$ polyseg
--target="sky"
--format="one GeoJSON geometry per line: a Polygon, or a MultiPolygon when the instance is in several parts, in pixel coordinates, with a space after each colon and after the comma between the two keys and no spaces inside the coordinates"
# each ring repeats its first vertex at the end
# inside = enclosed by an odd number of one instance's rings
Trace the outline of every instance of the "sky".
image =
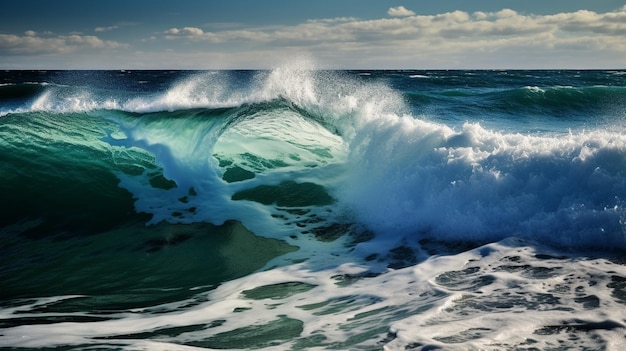
{"type": "Polygon", "coordinates": [[[4,2],[0,7],[0,69],[268,69],[292,60],[306,58],[320,68],[337,69],[475,69],[626,68],[626,0],[324,0],[308,1],[286,0],[121,0],[94,1],[80,0],[21,0],[4,2]]]}

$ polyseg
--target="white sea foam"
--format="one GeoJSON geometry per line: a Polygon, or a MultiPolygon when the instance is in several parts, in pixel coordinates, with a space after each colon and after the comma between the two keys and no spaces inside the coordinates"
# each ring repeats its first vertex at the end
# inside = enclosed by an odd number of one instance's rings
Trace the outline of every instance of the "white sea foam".
{"type": "MultiPolygon", "coordinates": [[[[335,267],[321,269],[314,264],[304,263],[258,273],[223,284],[207,294],[205,302],[184,301],[111,315],[116,319],[101,322],[28,325],[4,329],[0,346],[23,347],[51,347],[57,345],[99,345],[105,337],[117,336],[114,344],[127,351],[155,346],[174,349],[189,349],[193,346],[210,347],[233,337],[231,348],[260,348],[266,350],[284,349],[310,343],[308,349],[348,349],[357,348],[394,350],[443,348],[452,350],[479,349],[512,349],[531,344],[541,350],[556,344],[566,348],[594,348],[617,349],[623,342],[623,303],[618,296],[622,292],[614,277],[626,277],[626,267],[604,259],[566,257],[538,245],[528,246],[522,240],[509,239],[455,255],[432,257],[414,266],[385,272],[368,277],[366,266],[346,262],[350,257],[338,258],[335,267]],[[291,333],[288,328],[277,327],[268,338],[274,343],[263,343],[264,325],[281,322],[301,323],[301,329],[284,341],[279,333],[291,333]],[[166,330],[177,327],[202,325],[206,327],[170,335],[166,330]],[[131,336],[154,332],[150,340],[131,336]],[[253,325],[257,333],[247,336],[244,329],[253,325]]],[[[21,305],[22,317],[29,317],[31,305],[21,305]]]]}
{"type": "Polygon", "coordinates": [[[230,78],[227,73],[213,72],[197,73],[176,83],[166,91],[145,97],[139,97],[130,99],[122,104],[121,108],[128,111],[140,112],[170,111],[197,108],[213,108],[238,106],[247,103],[256,101],[250,96],[250,92],[245,88],[241,91],[236,90],[236,84],[230,82],[230,78]]]}
{"type": "Polygon", "coordinates": [[[90,92],[85,90],[81,91],[68,91],[59,86],[55,86],[46,90],[34,100],[28,109],[30,111],[41,111],[61,113],[83,112],[101,109],[120,109],[120,104],[116,99],[110,98],[104,98],[95,96],[90,92]]]}
{"type": "Polygon", "coordinates": [[[622,171],[626,166],[626,138],[620,133],[608,131],[581,132],[558,136],[533,136],[518,134],[504,134],[488,130],[475,123],[466,123],[460,131],[445,126],[408,117],[388,117],[375,120],[363,126],[350,145],[350,179],[340,197],[357,213],[357,217],[377,232],[395,236],[434,237],[451,240],[490,241],[513,235],[569,246],[592,247],[626,247],[623,199],[626,194],[626,183],[622,171]]]}

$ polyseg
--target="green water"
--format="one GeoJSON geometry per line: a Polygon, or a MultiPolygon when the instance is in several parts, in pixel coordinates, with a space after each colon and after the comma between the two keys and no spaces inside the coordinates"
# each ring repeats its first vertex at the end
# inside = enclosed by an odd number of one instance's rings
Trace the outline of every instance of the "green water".
{"type": "Polygon", "coordinates": [[[89,310],[101,310],[112,311],[158,304],[185,298],[201,291],[211,289],[222,282],[244,276],[262,268],[270,259],[298,249],[279,240],[257,237],[238,222],[231,221],[219,226],[204,223],[187,225],[179,224],[161,224],[149,226],[139,222],[109,231],[82,237],[64,237],[60,235],[44,238],[24,238],[14,233],[14,241],[4,248],[3,259],[7,268],[0,275],[4,285],[0,296],[3,300],[34,297],[71,295],[80,294],[86,297],[61,303],[54,306],[48,306],[49,310],[76,310],[76,304],[89,305],[89,310]]]}

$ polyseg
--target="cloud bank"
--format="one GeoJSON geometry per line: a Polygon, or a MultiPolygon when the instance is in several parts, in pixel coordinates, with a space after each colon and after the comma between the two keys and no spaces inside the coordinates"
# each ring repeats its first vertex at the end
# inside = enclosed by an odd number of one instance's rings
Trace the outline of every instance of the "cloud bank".
{"type": "Polygon", "coordinates": [[[617,62],[616,55],[626,55],[626,6],[613,12],[601,13],[586,10],[550,15],[523,14],[507,8],[497,12],[473,12],[456,11],[433,15],[420,15],[402,6],[390,8],[387,13],[390,17],[371,20],[348,18],[321,20],[310,20],[296,25],[247,27],[229,30],[208,31],[196,26],[169,29],[162,33],[162,38],[171,41],[205,42],[214,46],[233,44],[244,46],[250,44],[262,44],[269,48],[304,48],[323,55],[333,52],[337,55],[344,53],[360,57],[367,56],[383,60],[382,53],[388,56],[393,55],[396,62],[447,62],[454,67],[473,56],[479,56],[491,60],[530,56],[536,64],[540,63],[539,57],[568,60],[570,55],[584,55],[586,60],[593,59],[593,53],[598,53],[598,60],[602,60],[602,53],[610,53],[617,62]]]}
{"type": "Polygon", "coordinates": [[[290,57],[304,55],[312,57],[325,68],[553,68],[626,68],[626,6],[604,13],[585,10],[544,15],[527,14],[508,9],[492,12],[473,12],[457,11],[428,15],[424,15],[403,6],[391,7],[377,19],[363,19],[348,17],[307,19],[295,24],[254,25],[239,23],[187,23],[181,26],[157,28],[141,37],[135,33],[142,27],[138,22],[93,28],[96,35],[40,33],[32,31],[16,34],[0,33],[0,67],[24,67],[24,62],[46,64],[54,56],[56,64],[74,67],[169,68],[209,69],[214,68],[270,68],[290,57]],[[37,56],[46,56],[38,61],[37,56]]]}
{"type": "Polygon", "coordinates": [[[111,49],[123,48],[127,45],[114,41],[102,40],[96,36],[75,34],[65,35],[40,34],[34,31],[30,30],[21,35],[0,34],[0,53],[3,55],[43,55],[50,54],[67,53],[82,49],[98,49],[102,50],[111,49]]]}
{"type": "Polygon", "coordinates": [[[477,12],[471,14],[463,11],[457,11],[436,15],[418,15],[402,7],[389,8],[389,14],[398,18],[386,18],[374,20],[360,20],[349,18],[326,20],[312,20],[293,26],[273,26],[221,31],[205,31],[198,27],[172,28],[163,32],[165,39],[179,39],[202,40],[218,43],[240,40],[247,40],[268,43],[290,40],[295,44],[308,45],[314,43],[335,41],[368,44],[372,42],[389,40],[406,41],[446,39],[453,41],[468,38],[479,40],[496,37],[503,38],[534,38],[540,35],[552,37],[554,45],[576,34],[585,39],[591,38],[609,40],[610,36],[618,37],[626,34],[626,7],[616,12],[601,14],[584,10],[576,12],[537,16],[520,14],[515,11],[508,9],[493,13],[477,12]]]}

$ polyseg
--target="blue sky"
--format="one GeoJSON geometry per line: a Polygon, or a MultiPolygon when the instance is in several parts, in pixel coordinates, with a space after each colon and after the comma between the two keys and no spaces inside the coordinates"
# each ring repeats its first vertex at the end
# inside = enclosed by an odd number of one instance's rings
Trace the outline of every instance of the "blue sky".
{"type": "Polygon", "coordinates": [[[193,69],[269,68],[298,57],[308,57],[322,68],[411,68],[418,69],[489,68],[626,68],[626,0],[440,0],[436,1],[344,0],[291,1],[285,0],[188,0],[166,1],[151,0],[99,1],[73,0],[21,0],[3,3],[0,13],[0,69],[111,69],[170,68],[193,69]]]}

